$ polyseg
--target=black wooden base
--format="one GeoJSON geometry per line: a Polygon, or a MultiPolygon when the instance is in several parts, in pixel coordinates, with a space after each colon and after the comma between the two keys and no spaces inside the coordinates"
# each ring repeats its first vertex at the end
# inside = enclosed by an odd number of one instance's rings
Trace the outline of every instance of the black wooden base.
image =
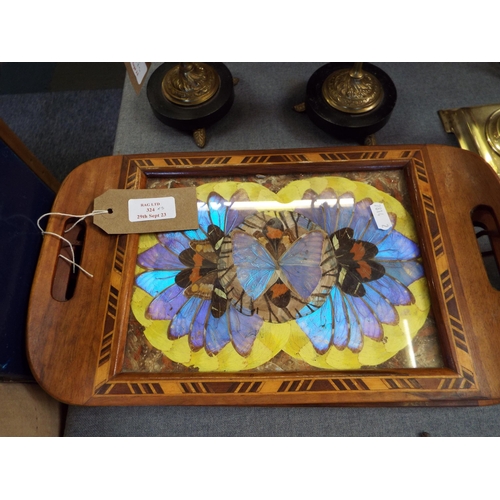
{"type": "Polygon", "coordinates": [[[337,110],[330,105],[323,96],[322,91],[323,84],[327,77],[335,71],[346,68],[352,68],[355,63],[329,63],[319,68],[309,79],[306,91],[306,111],[311,120],[319,127],[332,135],[342,139],[358,141],[362,143],[369,136],[382,128],[388,121],[396,102],[397,96],[396,87],[388,75],[378,67],[368,63],[363,63],[363,69],[375,76],[383,87],[384,95],[382,102],[373,110],[360,114],[353,114],[337,110]]]}
{"type": "Polygon", "coordinates": [[[148,82],[147,89],[147,96],[155,116],[164,123],[177,129],[188,131],[194,131],[198,129],[206,128],[222,118],[230,109],[234,100],[234,91],[233,78],[227,67],[221,63],[207,63],[216,70],[220,78],[220,86],[216,94],[206,102],[196,106],[183,106],[172,103],[163,95],[162,84],[165,74],[178,63],[164,63],[154,71],[148,82]]]}

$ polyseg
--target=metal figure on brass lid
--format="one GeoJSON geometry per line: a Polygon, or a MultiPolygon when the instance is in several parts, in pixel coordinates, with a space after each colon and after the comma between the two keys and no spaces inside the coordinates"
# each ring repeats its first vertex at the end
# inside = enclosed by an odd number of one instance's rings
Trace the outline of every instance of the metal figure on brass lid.
{"type": "Polygon", "coordinates": [[[217,72],[210,66],[204,63],[180,63],[168,71],[163,79],[162,88],[164,96],[172,102],[179,105],[188,106],[198,105],[207,101],[214,96],[220,86],[220,79],[217,72]]]}
{"type": "Polygon", "coordinates": [[[353,67],[338,70],[329,75],[325,80],[322,87],[322,92],[324,97],[331,106],[341,111],[355,114],[368,112],[379,105],[384,95],[383,89],[378,79],[374,75],[362,70],[362,63],[356,63],[353,67]]]}
{"type": "Polygon", "coordinates": [[[308,82],[306,92],[306,101],[293,107],[296,111],[301,112],[305,111],[316,125],[334,136],[367,144],[375,144],[374,133],[382,128],[388,121],[396,102],[397,96],[396,88],[388,75],[379,68],[368,63],[330,63],[318,69],[311,77],[308,82]]]}
{"type": "Polygon", "coordinates": [[[205,146],[206,140],[206,127],[221,119],[230,109],[234,100],[234,92],[233,88],[239,80],[233,77],[227,67],[221,63],[164,63],[152,74],[147,87],[147,96],[155,116],[164,123],[175,128],[192,132],[196,145],[201,148],[205,146]]]}

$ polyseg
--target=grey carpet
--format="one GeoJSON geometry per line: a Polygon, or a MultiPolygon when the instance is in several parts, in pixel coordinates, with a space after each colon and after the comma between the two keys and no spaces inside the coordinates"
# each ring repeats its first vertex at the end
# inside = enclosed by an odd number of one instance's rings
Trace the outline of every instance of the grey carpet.
{"type": "Polygon", "coordinates": [[[102,408],[69,407],[66,428],[66,436],[109,436],[126,437],[131,436],[232,437],[317,437],[322,436],[339,437],[348,436],[371,437],[418,437],[428,435],[434,437],[469,436],[500,436],[500,417],[498,407],[474,408],[324,408],[304,407],[270,408],[248,407],[111,407],[102,408]]]}
{"type": "Polygon", "coordinates": [[[61,181],[76,167],[91,159],[112,154],[123,89],[98,90],[44,92],[0,95],[0,116],[38,159],[61,181]]]}

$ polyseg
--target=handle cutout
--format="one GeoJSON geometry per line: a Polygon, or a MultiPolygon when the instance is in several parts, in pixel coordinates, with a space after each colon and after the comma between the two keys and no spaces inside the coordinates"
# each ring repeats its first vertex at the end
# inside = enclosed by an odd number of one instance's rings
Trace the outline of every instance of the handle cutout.
{"type": "Polygon", "coordinates": [[[490,206],[480,205],[471,211],[471,217],[482,258],[489,281],[493,288],[500,291],[500,233],[498,221],[490,206]]]}
{"type": "MultiPolygon", "coordinates": [[[[78,268],[73,269],[73,265],[62,258],[58,257],[51,290],[53,299],[62,302],[66,302],[72,298],[76,288],[78,276],[80,272],[78,268]]],[[[85,222],[82,220],[69,231],[63,235],[72,245],[76,264],[80,265],[81,261],[86,229],[85,222]]],[[[71,250],[66,242],[61,240],[59,254],[65,257],[71,261],[73,258],[71,250]]],[[[79,219],[75,218],[71,218],[66,221],[63,231],[67,231],[79,219]]]]}

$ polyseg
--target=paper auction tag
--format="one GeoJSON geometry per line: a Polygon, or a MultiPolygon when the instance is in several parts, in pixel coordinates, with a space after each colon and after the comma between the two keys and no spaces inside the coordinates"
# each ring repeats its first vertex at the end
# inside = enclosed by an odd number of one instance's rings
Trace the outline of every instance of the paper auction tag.
{"type": "Polygon", "coordinates": [[[383,203],[373,203],[370,207],[375,220],[376,226],[377,224],[378,229],[385,230],[390,229],[392,226],[389,216],[383,203]]]}
{"type": "Polygon", "coordinates": [[[176,217],[176,208],[175,199],[171,196],[166,197],[152,198],[128,199],[128,216],[130,222],[138,222],[150,220],[158,220],[171,219],[176,217]]]}
{"type": "Polygon", "coordinates": [[[105,210],[109,213],[94,215],[94,223],[109,234],[152,233],[195,229],[199,228],[196,189],[189,187],[187,188],[131,190],[115,189],[109,190],[94,200],[94,210],[105,210]]]}

